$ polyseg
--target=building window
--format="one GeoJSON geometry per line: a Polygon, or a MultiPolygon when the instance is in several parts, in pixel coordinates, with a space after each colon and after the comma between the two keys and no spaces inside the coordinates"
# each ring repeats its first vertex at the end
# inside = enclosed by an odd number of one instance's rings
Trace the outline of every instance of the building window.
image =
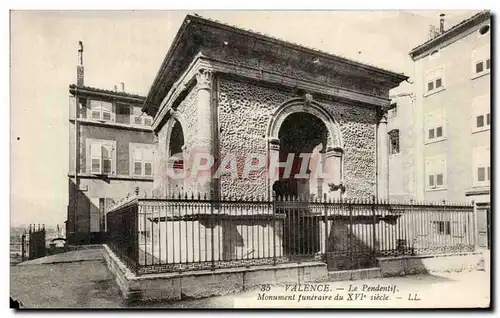
{"type": "Polygon", "coordinates": [[[440,90],[444,89],[444,67],[440,67],[435,69],[434,69],[426,73],[425,77],[426,89],[426,95],[429,94],[436,92],[440,90]]]}
{"type": "Polygon", "coordinates": [[[133,111],[132,112],[132,120],[131,122],[136,125],[152,126],[152,118],[144,113],[142,112],[141,107],[132,106],[133,111]]]}
{"type": "Polygon", "coordinates": [[[398,154],[400,151],[399,135],[399,131],[398,129],[394,129],[389,132],[389,136],[390,144],[389,143],[390,149],[390,154],[398,154]]]}
{"type": "Polygon", "coordinates": [[[473,149],[473,186],[486,186],[490,184],[491,178],[490,155],[490,147],[479,147],[473,149]]]}
{"type": "Polygon", "coordinates": [[[100,175],[107,175],[114,174],[115,164],[115,141],[97,140],[87,139],[88,147],[88,167],[87,171],[93,174],[100,175]]]}
{"type": "Polygon", "coordinates": [[[472,104],[472,122],[471,120],[472,128],[473,133],[491,129],[490,128],[491,123],[490,104],[489,95],[482,95],[484,96],[479,96],[473,99],[472,104]]]}
{"type": "Polygon", "coordinates": [[[444,140],[446,136],[445,135],[445,131],[446,123],[445,118],[444,111],[440,110],[426,114],[425,119],[426,142],[429,143],[437,141],[444,140]]]}
{"type": "Polygon", "coordinates": [[[472,52],[472,58],[471,56],[472,64],[472,79],[479,77],[490,72],[491,63],[490,58],[490,46],[486,45],[477,49],[472,52]]]}
{"type": "Polygon", "coordinates": [[[451,235],[451,226],[450,221],[431,221],[434,231],[435,234],[442,235],[451,235]]]}
{"type": "Polygon", "coordinates": [[[153,176],[153,157],[154,149],[152,145],[131,143],[130,145],[131,159],[131,174],[137,176],[153,176]]]}
{"type": "Polygon", "coordinates": [[[426,182],[426,190],[440,189],[444,189],[446,186],[446,164],[444,156],[437,156],[435,157],[426,158],[425,163],[425,172],[427,177],[426,182]]]}
{"type": "Polygon", "coordinates": [[[117,103],[116,106],[116,122],[119,123],[126,124],[130,124],[131,122],[131,107],[129,104],[117,103]]]}
{"type": "Polygon", "coordinates": [[[483,61],[476,61],[476,68],[475,73],[478,74],[485,72],[490,70],[490,58],[487,59],[483,61]]]}
{"type": "Polygon", "coordinates": [[[112,103],[104,101],[96,100],[90,100],[91,119],[103,121],[111,121],[112,119],[112,111],[113,107],[112,103]]]}

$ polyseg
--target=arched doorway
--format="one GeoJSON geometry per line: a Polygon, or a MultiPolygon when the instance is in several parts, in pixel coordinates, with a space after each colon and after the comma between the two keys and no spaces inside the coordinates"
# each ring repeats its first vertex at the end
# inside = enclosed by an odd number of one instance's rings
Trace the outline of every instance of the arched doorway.
{"type": "Polygon", "coordinates": [[[331,114],[324,109],[322,105],[316,102],[302,98],[294,98],[278,108],[271,118],[268,128],[268,153],[270,158],[279,158],[280,163],[286,162],[288,155],[294,154],[294,162],[290,180],[283,178],[284,169],[281,169],[280,174],[276,175],[274,171],[270,171],[269,185],[270,195],[273,191],[277,194],[296,196],[309,200],[323,198],[326,193],[329,199],[340,198],[340,191],[329,192],[329,185],[333,184],[338,185],[342,182],[342,168],[343,144],[339,126],[331,114]],[[309,160],[310,164],[307,171],[305,161],[302,171],[300,171],[304,158],[309,160]],[[293,178],[295,172],[301,172],[300,179],[293,178]],[[309,174],[308,178],[304,178],[304,174],[309,174]],[[302,158],[298,157],[301,152],[303,154],[302,158]]]}
{"type": "MultiPolygon", "coordinates": [[[[175,118],[172,118],[169,124],[169,136],[167,139],[167,154],[169,162],[168,163],[169,169],[172,169],[174,174],[180,176],[183,174],[184,170],[183,151],[185,142],[183,128],[181,122],[175,118]]],[[[178,177],[173,177],[169,175],[167,180],[167,190],[175,192],[182,191],[184,183],[184,178],[178,177]]]]}
{"type": "Polygon", "coordinates": [[[277,176],[270,170],[270,187],[278,196],[277,201],[283,200],[283,196],[291,196],[300,199],[294,204],[278,204],[277,213],[284,214],[282,233],[283,250],[286,256],[295,257],[311,256],[319,252],[321,236],[320,221],[322,216],[311,211],[309,202],[319,198],[323,199],[326,193],[330,199],[340,197],[340,192],[329,192],[329,184],[340,184],[342,177],[342,141],[338,124],[333,118],[320,104],[313,101],[309,98],[295,98],[282,105],[273,115],[268,128],[269,154],[272,161],[277,155],[281,165],[285,162],[290,162],[290,157],[294,158],[289,176],[285,172],[285,168],[280,168],[277,176]],[[333,174],[324,175],[325,171],[333,174]]]}
{"type": "Polygon", "coordinates": [[[182,148],[184,144],[184,137],[181,125],[179,121],[175,120],[174,121],[169,142],[169,148],[168,146],[169,152],[169,157],[173,157],[172,156],[177,154],[182,153],[182,148]]]}
{"type": "Polygon", "coordinates": [[[291,114],[285,118],[279,130],[278,137],[280,142],[279,153],[280,162],[287,162],[288,157],[293,153],[293,162],[291,172],[289,177],[285,175],[285,168],[280,168],[279,179],[281,186],[281,195],[293,196],[309,200],[318,195],[318,186],[323,187],[316,181],[316,171],[312,170],[320,164],[327,147],[328,131],[323,121],[317,117],[309,113],[303,112],[297,112],[291,114]],[[304,176],[309,174],[309,178],[304,176]]]}

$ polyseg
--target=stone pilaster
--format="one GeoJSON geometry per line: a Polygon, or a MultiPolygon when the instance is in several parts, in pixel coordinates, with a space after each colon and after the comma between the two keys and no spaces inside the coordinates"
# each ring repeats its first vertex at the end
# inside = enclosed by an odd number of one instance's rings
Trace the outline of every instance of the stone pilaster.
{"type": "Polygon", "coordinates": [[[387,118],[387,113],[384,109],[382,114],[380,114],[379,121],[377,127],[377,172],[378,176],[377,185],[378,198],[384,200],[388,200],[389,196],[389,152],[388,147],[389,139],[388,135],[387,118]]]}
{"type": "Polygon", "coordinates": [[[323,155],[323,189],[323,193],[327,193],[327,198],[335,200],[340,198],[342,192],[340,187],[339,187],[342,181],[342,149],[338,148],[329,148],[323,155]],[[330,186],[328,186],[334,184],[337,189],[329,192],[330,186]]]}
{"type": "Polygon", "coordinates": [[[279,160],[280,144],[280,140],[277,138],[269,138],[268,140],[269,154],[269,165],[267,169],[268,169],[269,188],[269,198],[273,198],[273,186],[275,182],[279,179],[279,175],[278,171],[270,171],[271,163],[274,160],[279,160]]]}
{"type": "MultiPolygon", "coordinates": [[[[197,131],[191,152],[191,159],[195,159],[196,154],[204,154],[214,156],[214,125],[215,121],[214,114],[211,104],[212,87],[213,79],[213,75],[210,70],[200,69],[196,76],[197,101],[196,105],[197,113],[197,131]]],[[[192,180],[196,183],[195,187],[200,193],[209,195],[214,192],[213,183],[213,179],[214,169],[197,173],[192,180]]],[[[196,164],[194,161],[192,164],[196,164]]]]}

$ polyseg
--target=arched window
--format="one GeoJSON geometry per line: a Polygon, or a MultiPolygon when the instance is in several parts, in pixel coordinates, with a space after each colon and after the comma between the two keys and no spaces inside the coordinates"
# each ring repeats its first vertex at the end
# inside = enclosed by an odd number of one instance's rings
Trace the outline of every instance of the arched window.
{"type": "Polygon", "coordinates": [[[389,153],[392,154],[396,154],[400,152],[399,134],[399,130],[397,129],[393,129],[387,134],[389,134],[390,146],[389,153]]]}

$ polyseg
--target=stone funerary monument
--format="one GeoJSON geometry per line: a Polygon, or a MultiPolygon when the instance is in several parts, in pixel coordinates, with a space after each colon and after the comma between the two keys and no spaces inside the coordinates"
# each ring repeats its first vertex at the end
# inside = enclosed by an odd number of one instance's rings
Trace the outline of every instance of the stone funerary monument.
{"type": "MultiPolygon", "coordinates": [[[[157,137],[158,147],[155,160],[154,185],[156,196],[172,190],[208,194],[210,198],[239,197],[251,197],[272,198],[273,186],[282,194],[304,197],[314,200],[326,196],[332,199],[340,197],[340,191],[330,191],[328,184],[343,185],[345,189],[344,197],[369,199],[373,196],[384,199],[388,198],[388,141],[386,111],[390,104],[389,91],[407,78],[406,76],[266,36],[195,16],[188,15],[177,34],[156,76],[142,110],[154,117],[153,129],[157,137]],[[289,154],[307,153],[334,172],[333,179],[314,178],[281,180],[280,174],[269,177],[264,169],[251,171],[246,179],[241,177],[245,156],[250,153],[261,155],[261,160],[275,156],[284,162],[289,154]],[[217,163],[230,156],[236,157],[238,177],[223,175],[218,178],[200,175],[179,179],[171,179],[167,174],[167,160],[174,155],[191,153],[194,149],[211,154],[217,163]]],[[[216,255],[245,254],[245,246],[253,239],[245,235],[245,228],[263,226],[235,220],[235,224],[223,223],[236,230],[226,231],[223,227],[219,238],[225,251],[216,255]],[[233,240],[234,231],[243,237],[239,240],[233,240]]],[[[284,248],[281,243],[282,231],[290,231],[277,224],[259,230],[280,238],[275,241],[279,252],[284,248]]],[[[189,243],[172,236],[155,245],[160,248],[163,241],[185,248],[189,243]]],[[[168,222],[156,222],[160,233],[170,233],[168,222]]],[[[185,161],[174,166],[176,171],[188,171],[192,168],[185,161]]],[[[301,158],[294,156],[293,173],[301,166],[301,158]]],[[[164,255],[159,257],[169,262],[180,262],[175,256],[164,255]]],[[[198,241],[203,245],[203,238],[199,237],[198,241]]],[[[153,247],[151,253],[158,256],[153,247]]]]}

